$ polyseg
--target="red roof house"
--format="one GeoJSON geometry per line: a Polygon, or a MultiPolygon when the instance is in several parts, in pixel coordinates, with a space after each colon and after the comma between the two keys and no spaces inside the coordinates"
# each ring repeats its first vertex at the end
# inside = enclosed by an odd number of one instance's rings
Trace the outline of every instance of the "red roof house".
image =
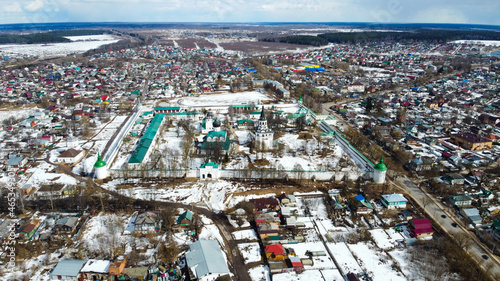
{"type": "Polygon", "coordinates": [[[271,245],[266,245],[265,250],[266,256],[268,259],[281,260],[285,259],[286,257],[285,251],[284,250],[281,244],[273,244],[271,245]]]}
{"type": "Polygon", "coordinates": [[[432,236],[434,232],[430,221],[427,217],[423,219],[419,219],[411,220],[409,222],[409,227],[411,235],[416,238],[423,238],[432,236]]]}

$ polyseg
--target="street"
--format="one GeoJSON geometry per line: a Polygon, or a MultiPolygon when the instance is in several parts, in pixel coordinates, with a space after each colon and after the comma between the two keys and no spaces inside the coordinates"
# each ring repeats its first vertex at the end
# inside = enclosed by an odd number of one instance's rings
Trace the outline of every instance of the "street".
{"type": "Polygon", "coordinates": [[[409,193],[415,201],[421,204],[427,200],[429,203],[424,206],[428,216],[438,223],[451,238],[458,234],[462,233],[470,237],[470,246],[466,250],[476,262],[482,266],[491,276],[500,276],[500,264],[496,256],[494,255],[485,247],[482,244],[472,232],[465,229],[456,221],[454,215],[449,213],[443,204],[432,196],[424,192],[406,177],[399,177],[396,181],[398,185],[409,193]],[[483,258],[484,255],[488,256],[487,260],[483,258]],[[455,222],[456,226],[453,225],[455,222]],[[431,200],[425,198],[430,198],[431,200]]]}

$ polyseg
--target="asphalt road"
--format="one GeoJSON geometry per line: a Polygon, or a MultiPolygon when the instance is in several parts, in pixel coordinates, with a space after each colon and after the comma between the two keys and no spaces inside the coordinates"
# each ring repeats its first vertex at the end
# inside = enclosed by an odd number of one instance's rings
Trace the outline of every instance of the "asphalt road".
{"type": "Polygon", "coordinates": [[[466,250],[476,262],[482,266],[489,274],[496,277],[500,276],[500,263],[496,257],[485,247],[482,244],[472,232],[462,227],[453,214],[452,214],[436,199],[423,191],[407,178],[405,177],[400,177],[396,180],[400,187],[402,187],[418,202],[421,204],[426,201],[430,202],[425,205],[425,210],[429,216],[441,226],[449,235],[452,238],[458,234],[462,233],[470,237],[470,246],[466,250]],[[487,260],[483,258],[483,255],[489,256],[487,260]]]}

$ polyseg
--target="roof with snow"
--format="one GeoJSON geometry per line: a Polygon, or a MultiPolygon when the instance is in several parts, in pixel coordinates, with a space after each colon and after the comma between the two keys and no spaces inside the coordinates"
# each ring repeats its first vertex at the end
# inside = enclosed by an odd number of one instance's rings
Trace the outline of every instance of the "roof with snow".
{"type": "Polygon", "coordinates": [[[407,200],[403,195],[399,194],[389,194],[385,195],[382,195],[382,197],[385,201],[390,203],[393,202],[407,202],[407,200]]]}
{"type": "Polygon", "coordinates": [[[55,267],[50,275],[51,277],[53,279],[52,277],[61,276],[77,277],[84,264],[88,261],[86,260],[61,260],[55,267]]]}
{"type": "Polygon", "coordinates": [[[221,250],[217,241],[213,240],[199,240],[189,246],[190,250],[185,254],[186,260],[188,267],[192,268],[197,277],[200,278],[206,275],[214,273],[224,274],[229,273],[228,267],[221,250]]]}
{"type": "Polygon", "coordinates": [[[109,273],[109,267],[111,263],[111,261],[105,260],[99,260],[91,259],[86,262],[84,266],[80,271],[84,273],[86,272],[91,273],[109,273]]]}

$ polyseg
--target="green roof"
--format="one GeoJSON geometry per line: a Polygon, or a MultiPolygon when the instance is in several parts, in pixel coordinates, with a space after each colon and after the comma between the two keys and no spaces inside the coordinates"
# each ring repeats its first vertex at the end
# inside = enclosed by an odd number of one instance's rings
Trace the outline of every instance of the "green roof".
{"type": "Polygon", "coordinates": [[[165,113],[159,113],[154,116],[152,120],[138,144],[136,148],[128,162],[132,164],[141,163],[144,159],[144,158],[148,151],[153,141],[160,126],[165,115],[165,113]]]}
{"type": "Polygon", "coordinates": [[[154,110],[157,111],[168,111],[168,110],[172,111],[176,111],[180,110],[180,107],[155,107],[154,110]]]}
{"type": "Polygon", "coordinates": [[[180,215],[177,221],[177,224],[179,224],[184,220],[189,220],[191,221],[193,217],[193,213],[190,211],[188,210],[186,211],[180,215]]]}
{"type": "Polygon", "coordinates": [[[232,105],[233,108],[258,108],[258,106],[250,104],[244,104],[240,105],[232,105]]]}
{"type": "Polygon", "coordinates": [[[231,142],[230,138],[226,136],[228,135],[226,131],[217,131],[219,132],[214,131],[210,131],[204,138],[204,140],[201,147],[202,149],[206,149],[213,148],[216,144],[220,144],[222,150],[228,150],[230,146],[231,142]],[[218,137],[217,141],[213,142],[206,141],[208,140],[206,139],[210,137],[212,138],[214,137],[218,137]],[[224,141],[220,141],[220,137],[225,139],[224,141]]]}
{"type": "Polygon", "coordinates": [[[247,119],[240,119],[242,120],[238,120],[237,123],[239,125],[243,124],[247,122],[251,124],[255,123],[254,122],[253,120],[247,119]]]}
{"type": "Polygon", "coordinates": [[[376,166],[375,164],[375,168],[374,166],[375,170],[382,171],[386,171],[388,170],[386,166],[383,162],[383,157],[382,155],[380,161],[376,166]]]}
{"type": "Polygon", "coordinates": [[[209,167],[218,168],[219,166],[219,164],[212,162],[207,162],[209,163],[202,164],[200,168],[204,168],[209,167]]]}
{"type": "Polygon", "coordinates": [[[100,153],[98,153],[98,158],[95,164],[94,165],[95,168],[98,168],[106,166],[106,162],[104,162],[101,158],[100,153]]]}
{"type": "Polygon", "coordinates": [[[500,233],[500,220],[496,219],[495,218],[493,225],[492,224],[492,229],[497,232],[500,233]]]}

